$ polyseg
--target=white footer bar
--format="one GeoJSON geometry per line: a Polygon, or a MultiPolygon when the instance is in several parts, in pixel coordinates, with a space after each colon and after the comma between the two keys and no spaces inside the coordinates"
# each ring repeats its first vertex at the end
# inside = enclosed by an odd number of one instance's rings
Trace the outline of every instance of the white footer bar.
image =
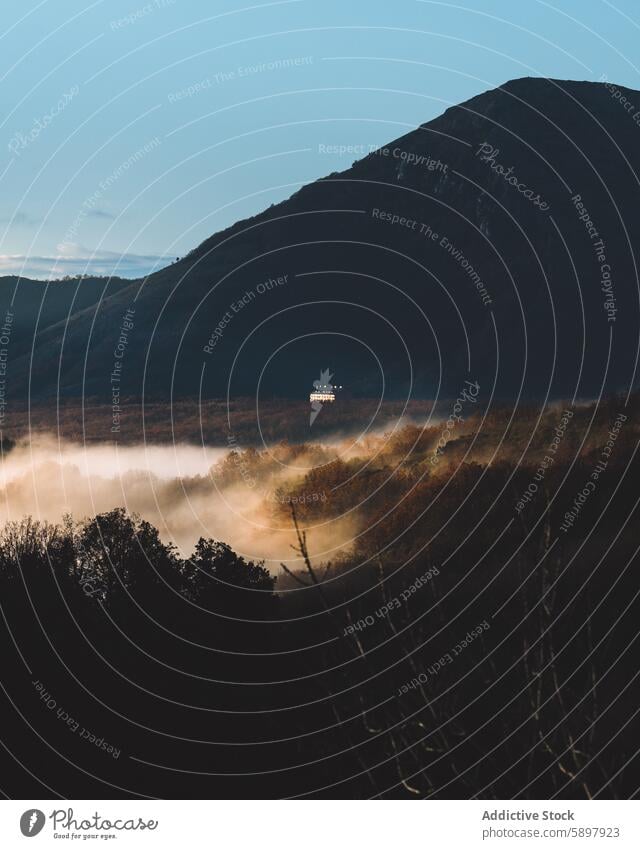
{"type": "Polygon", "coordinates": [[[428,849],[455,849],[533,847],[627,847],[640,848],[640,801],[519,802],[445,801],[144,801],[23,801],[0,801],[0,847],[91,845],[122,847],[177,847],[187,849],[206,847],[261,849],[396,849],[407,846],[428,849]]]}

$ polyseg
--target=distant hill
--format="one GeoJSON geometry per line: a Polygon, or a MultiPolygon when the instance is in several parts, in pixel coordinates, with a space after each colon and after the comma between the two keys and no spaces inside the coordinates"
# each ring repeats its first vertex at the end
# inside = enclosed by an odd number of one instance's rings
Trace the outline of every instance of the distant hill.
{"type": "MultiPolygon", "coordinates": [[[[287,200],[206,240],[185,258],[143,280],[44,283],[0,279],[0,310],[5,310],[15,290],[15,328],[8,346],[7,392],[14,397],[48,397],[87,394],[111,402],[113,368],[117,368],[122,395],[170,398],[242,396],[302,398],[325,367],[356,396],[456,397],[467,379],[479,382],[484,398],[592,396],[636,384],[640,290],[635,255],[640,243],[639,197],[640,129],[610,85],[526,78],[515,80],[457,106],[341,171],[304,187],[287,200]]],[[[640,110],[640,92],[619,89],[640,110]]]]}

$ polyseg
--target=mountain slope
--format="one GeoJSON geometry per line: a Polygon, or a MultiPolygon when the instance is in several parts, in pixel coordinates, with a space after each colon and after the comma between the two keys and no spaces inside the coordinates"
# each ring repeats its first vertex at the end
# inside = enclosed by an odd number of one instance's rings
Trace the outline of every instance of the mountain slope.
{"type": "MultiPolygon", "coordinates": [[[[90,297],[61,317],[60,310],[42,311],[37,331],[26,319],[18,343],[11,342],[8,393],[24,398],[30,377],[34,397],[56,394],[74,395],[87,394],[111,402],[115,366],[122,395],[167,397],[213,396],[302,397],[325,367],[358,395],[396,397],[458,396],[467,379],[480,384],[483,398],[592,396],[634,384],[638,344],[639,298],[635,252],[640,242],[638,215],[640,150],[640,128],[605,84],[524,78],[471,99],[339,172],[302,188],[289,199],[208,239],[186,258],[144,280],[107,286],[102,300],[90,297]]],[[[629,102],[640,104],[640,92],[621,90],[629,102]]]]}

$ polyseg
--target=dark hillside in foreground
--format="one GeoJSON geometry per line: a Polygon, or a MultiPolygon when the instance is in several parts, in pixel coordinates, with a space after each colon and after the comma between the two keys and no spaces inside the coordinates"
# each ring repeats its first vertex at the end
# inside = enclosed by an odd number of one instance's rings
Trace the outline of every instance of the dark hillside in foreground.
{"type": "Polygon", "coordinates": [[[463,459],[464,443],[483,435],[497,452],[507,415],[498,408],[481,432],[474,420],[446,448],[438,465],[430,464],[439,433],[408,428],[375,453],[375,468],[352,476],[366,456],[329,464],[302,477],[292,492],[322,486],[328,498],[309,501],[299,515],[302,530],[356,505],[364,533],[355,538],[351,552],[330,562],[300,545],[310,561],[276,582],[258,563],[244,561],[221,541],[201,540],[187,560],[161,541],[154,527],[119,510],[57,528],[30,520],[9,524],[0,532],[4,730],[10,745],[0,750],[0,767],[17,798],[40,798],[43,786],[64,797],[271,798],[275,797],[548,799],[631,798],[639,785],[637,688],[638,588],[638,398],[625,407],[615,398],[574,412],[534,499],[519,509],[519,499],[534,480],[562,413],[548,409],[524,460],[518,461],[536,417],[533,410],[515,419],[498,454],[491,459],[485,444],[463,459]],[[567,529],[567,514],[604,455],[608,464],[567,529]],[[371,500],[366,498],[391,469],[397,472],[371,500]]]}

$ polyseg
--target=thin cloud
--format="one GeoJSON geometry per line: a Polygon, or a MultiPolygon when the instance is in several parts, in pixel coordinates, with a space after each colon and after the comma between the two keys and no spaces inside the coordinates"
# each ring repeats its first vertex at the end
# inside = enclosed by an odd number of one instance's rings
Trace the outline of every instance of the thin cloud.
{"type": "Polygon", "coordinates": [[[10,224],[14,226],[35,227],[41,223],[42,219],[34,217],[24,212],[20,211],[12,214],[0,214],[0,224],[10,224]]]}
{"type": "Polygon", "coordinates": [[[99,208],[93,208],[86,212],[87,217],[97,219],[102,219],[115,220],[116,216],[106,210],[99,208]]]}

